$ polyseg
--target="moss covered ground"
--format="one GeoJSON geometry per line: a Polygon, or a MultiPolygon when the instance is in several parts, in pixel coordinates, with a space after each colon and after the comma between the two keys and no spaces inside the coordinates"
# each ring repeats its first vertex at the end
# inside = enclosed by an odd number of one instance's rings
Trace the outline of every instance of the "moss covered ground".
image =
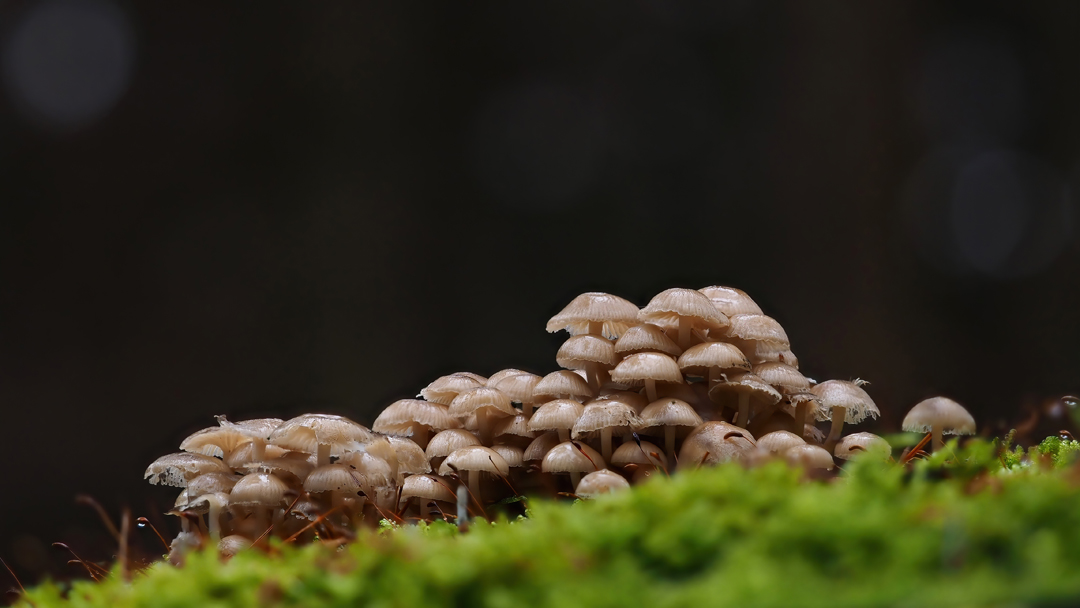
{"type": "Polygon", "coordinates": [[[531,501],[529,518],[475,523],[465,535],[446,523],[396,527],[367,533],[345,548],[277,546],[271,554],[249,550],[224,563],[211,553],[193,554],[183,569],[159,563],[125,581],[116,573],[103,582],[78,582],[66,588],[47,583],[29,591],[21,605],[118,607],[133,606],[479,606],[502,607],[539,606],[944,606],[1080,606],[1080,465],[1075,464],[1080,443],[1052,438],[1027,452],[976,439],[960,450],[954,443],[933,457],[903,466],[865,458],[849,463],[835,480],[806,481],[803,473],[778,462],[750,470],[732,464],[655,479],[626,492],[586,502],[531,501]]]}

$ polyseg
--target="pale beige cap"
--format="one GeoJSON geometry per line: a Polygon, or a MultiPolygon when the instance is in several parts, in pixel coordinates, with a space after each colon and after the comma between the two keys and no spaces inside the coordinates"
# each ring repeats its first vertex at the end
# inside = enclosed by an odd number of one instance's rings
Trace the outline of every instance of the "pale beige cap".
{"type": "Polygon", "coordinates": [[[324,414],[305,414],[284,422],[269,435],[269,442],[280,447],[301,452],[316,453],[319,444],[330,446],[330,456],[336,456],[352,450],[361,449],[363,445],[376,440],[377,436],[367,428],[343,416],[324,414]]]}
{"type": "Polygon", "coordinates": [[[549,320],[545,329],[550,333],[565,330],[574,335],[589,333],[589,323],[603,323],[602,335],[615,339],[638,322],[638,309],[636,305],[622,298],[609,294],[598,292],[588,292],[575,297],[564,309],[549,320]]]}
{"type": "Polygon", "coordinates": [[[401,491],[401,497],[402,503],[411,496],[427,500],[434,500],[453,503],[457,500],[449,482],[433,475],[411,475],[405,478],[401,491]]]}
{"type": "Polygon", "coordinates": [[[541,461],[550,450],[560,443],[557,433],[553,431],[542,434],[532,441],[526,449],[523,455],[524,462],[537,461],[541,461]]]}
{"type": "Polygon", "coordinates": [[[516,446],[501,444],[496,444],[490,448],[504,458],[510,468],[523,466],[524,462],[523,460],[524,452],[522,448],[516,446]]]}
{"type": "Polygon", "coordinates": [[[684,381],[676,360],[665,354],[653,352],[643,352],[628,356],[611,371],[611,380],[620,384],[639,385],[646,380],[665,382],[681,383],[684,381]]]}
{"type": "Polygon", "coordinates": [[[237,506],[253,506],[270,507],[287,506],[286,496],[290,491],[289,486],[282,480],[273,474],[265,473],[251,473],[243,477],[234,485],[230,495],[230,504],[237,506]]]}
{"type": "Polygon", "coordinates": [[[663,450],[651,442],[645,441],[636,442],[630,440],[620,445],[612,454],[610,465],[621,467],[629,464],[644,465],[649,465],[663,468],[667,468],[667,458],[663,450]]]}
{"type": "Polygon", "coordinates": [[[437,434],[432,437],[427,446],[425,453],[428,460],[435,458],[445,457],[454,451],[463,447],[481,444],[479,438],[473,433],[467,430],[461,429],[448,429],[437,434]]]}
{"type": "Polygon", "coordinates": [[[215,472],[201,475],[189,481],[186,491],[190,498],[195,498],[204,494],[217,493],[223,493],[228,494],[241,477],[231,473],[225,473],[215,472]]]}
{"type": "Polygon", "coordinates": [[[303,487],[305,491],[312,492],[338,491],[352,493],[358,492],[361,488],[359,475],[351,467],[341,464],[331,464],[313,469],[304,481],[303,487]]]}
{"type": "Polygon", "coordinates": [[[428,401],[448,405],[460,393],[486,385],[487,379],[482,376],[468,372],[458,372],[438,378],[420,391],[419,395],[428,401]]]}
{"type": "Polygon", "coordinates": [[[546,375],[534,388],[533,394],[537,401],[543,401],[552,398],[568,398],[578,400],[592,399],[594,393],[584,378],[570,370],[559,370],[546,375]]]}
{"type": "Polygon", "coordinates": [[[398,470],[400,474],[416,474],[431,473],[431,468],[430,463],[425,453],[424,449],[413,441],[405,438],[395,437],[387,437],[398,461],[398,470]]]}
{"type": "Polygon", "coordinates": [[[591,362],[606,366],[614,366],[618,361],[612,342],[600,336],[588,335],[579,335],[570,338],[558,349],[556,360],[559,366],[569,369],[584,369],[587,363],[591,362]]]}
{"type": "Polygon", "coordinates": [[[150,463],[143,476],[155,485],[159,484],[177,487],[186,487],[188,482],[201,475],[212,473],[232,474],[232,470],[221,460],[201,454],[189,452],[181,452],[163,456],[150,463]]]}
{"type": "Polygon", "coordinates": [[[677,469],[691,469],[740,459],[748,452],[756,447],[753,436],[747,430],[722,421],[713,421],[704,423],[689,434],[684,441],[678,457],[677,469]]]}
{"type": "MultiPolygon", "coordinates": [[[[628,390],[618,390],[607,388],[603,388],[599,396],[586,404],[587,405],[600,402],[609,401],[616,401],[627,405],[640,415],[640,414],[648,404],[647,397],[641,393],[628,390]]],[[[668,385],[671,386],[682,386],[680,385],[668,385]]]]}
{"type": "Polygon", "coordinates": [[[784,453],[789,448],[801,445],[805,445],[806,441],[800,436],[788,431],[782,430],[770,432],[758,438],[757,442],[758,446],[774,454],[784,453]]]}
{"type": "Polygon", "coordinates": [[[373,454],[366,452],[351,452],[343,456],[337,463],[351,468],[359,479],[360,486],[369,488],[396,484],[396,476],[393,464],[373,454]]]}
{"type": "Polygon", "coordinates": [[[727,331],[728,336],[754,342],[762,342],[789,348],[790,344],[787,334],[779,322],[768,316],[761,314],[740,314],[730,317],[730,326],[727,331]]]}
{"type": "Polygon", "coordinates": [[[533,433],[529,427],[530,419],[522,414],[517,414],[516,416],[502,418],[494,424],[493,437],[510,436],[521,437],[531,439],[535,438],[535,433],[533,433]]]}
{"type": "Polygon", "coordinates": [[[534,399],[534,389],[542,378],[535,374],[519,370],[503,370],[503,377],[497,378],[498,374],[494,375],[489,380],[488,386],[494,388],[507,395],[512,402],[523,403],[532,403],[534,399]]]}
{"type": "Polygon", "coordinates": [[[798,393],[808,391],[811,386],[810,381],[795,368],[787,364],[776,362],[766,362],[754,365],[753,372],[768,384],[784,394],[798,393]]]}
{"type": "Polygon", "coordinates": [[[603,429],[610,429],[612,435],[618,436],[629,435],[642,427],[642,420],[629,405],[616,401],[595,401],[586,406],[572,428],[572,438],[597,436],[603,429]]]}
{"type": "Polygon", "coordinates": [[[875,419],[881,414],[876,405],[867,393],[859,386],[853,382],[841,380],[828,380],[812,387],[810,391],[821,399],[817,414],[818,420],[831,420],[831,408],[836,407],[845,408],[845,424],[858,424],[868,417],[875,419]]]}
{"type": "Polygon", "coordinates": [[[833,456],[826,449],[815,445],[805,444],[791,447],[782,453],[788,463],[797,466],[801,466],[808,469],[821,469],[830,470],[834,468],[833,456]]]}
{"type": "Polygon", "coordinates": [[[541,463],[541,471],[547,473],[585,473],[606,468],[605,461],[601,455],[586,444],[579,442],[564,442],[557,445],[547,452],[541,463]]]}
{"type": "Polygon", "coordinates": [[[847,460],[852,458],[862,453],[872,453],[885,459],[891,456],[891,446],[883,437],[867,432],[861,432],[848,435],[842,438],[837,444],[834,451],[836,457],[847,460]]]}
{"type": "Polygon", "coordinates": [[[661,352],[675,357],[680,355],[683,351],[657,324],[645,323],[627,330],[614,344],[614,351],[620,356],[626,356],[641,352],[661,352]]]}
{"type": "Polygon", "coordinates": [[[707,378],[710,369],[751,371],[751,363],[737,346],[721,342],[705,342],[690,347],[680,356],[677,362],[684,374],[707,378]]]}
{"type": "Polygon", "coordinates": [[[451,428],[459,428],[462,424],[449,414],[447,406],[434,402],[412,399],[401,399],[389,405],[381,412],[372,425],[373,431],[390,435],[410,436],[413,432],[413,426],[425,426],[435,432],[451,428]]]}
{"type": "Polygon", "coordinates": [[[488,387],[480,387],[461,393],[454,398],[449,407],[449,414],[462,420],[480,409],[485,408],[499,416],[514,416],[518,412],[511,404],[510,398],[504,393],[496,389],[488,387]]]}
{"type": "Polygon", "coordinates": [[[708,298],[719,311],[729,317],[739,314],[763,314],[761,308],[741,289],[722,286],[710,286],[698,290],[708,298]]]}
{"type": "Polygon", "coordinates": [[[509,475],[509,465],[503,457],[493,449],[482,446],[467,446],[452,452],[441,465],[439,471],[439,475],[447,475],[455,471],[479,471],[505,476],[509,475]]]}
{"type": "Polygon", "coordinates": [[[584,498],[589,498],[597,495],[620,491],[630,487],[629,483],[621,476],[607,469],[603,469],[586,474],[583,476],[575,490],[575,495],[584,498]]]}
{"type": "Polygon", "coordinates": [[[902,423],[902,430],[913,432],[929,432],[935,427],[942,429],[942,434],[965,435],[975,434],[976,424],[974,418],[965,408],[955,401],[941,396],[927,399],[916,404],[905,417],[902,423]]]}
{"type": "Polygon", "coordinates": [[[680,318],[691,318],[693,327],[704,330],[726,327],[729,323],[726,315],[717,310],[710,299],[697,290],[678,288],[671,288],[656,295],[639,313],[639,319],[643,322],[653,323],[665,327],[678,326],[680,318]]]}
{"type": "Polygon", "coordinates": [[[718,396],[725,393],[734,394],[748,393],[753,398],[770,404],[777,403],[782,397],[780,393],[754,373],[738,373],[728,376],[728,381],[718,383],[709,390],[709,396],[714,402],[718,400],[718,396]]]}
{"type": "Polygon", "coordinates": [[[668,398],[661,398],[648,405],[641,413],[643,428],[651,428],[671,426],[694,427],[700,426],[704,422],[691,405],[680,399],[668,398]]]}
{"type": "Polygon", "coordinates": [[[548,402],[540,406],[533,414],[528,423],[528,430],[533,431],[555,431],[561,429],[571,429],[585,409],[583,405],[575,401],[567,399],[556,399],[548,402]]]}

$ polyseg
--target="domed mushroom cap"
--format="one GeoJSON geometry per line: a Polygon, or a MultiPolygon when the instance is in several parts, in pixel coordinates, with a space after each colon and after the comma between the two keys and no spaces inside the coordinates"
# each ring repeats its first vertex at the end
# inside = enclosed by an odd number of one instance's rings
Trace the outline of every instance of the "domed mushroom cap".
{"type": "Polygon", "coordinates": [[[414,425],[423,425],[435,431],[461,427],[461,423],[449,414],[447,406],[433,402],[413,399],[401,399],[387,406],[379,415],[373,423],[372,428],[375,432],[393,435],[408,435],[412,433],[414,425]]]}
{"type": "Polygon", "coordinates": [[[405,478],[401,491],[401,499],[402,503],[411,496],[427,500],[436,500],[444,502],[456,502],[456,497],[448,482],[434,475],[412,475],[405,478]]]}
{"type": "Polygon", "coordinates": [[[584,378],[574,372],[566,370],[560,370],[546,375],[534,388],[533,393],[534,397],[538,402],[546,399],[563,398],[582,400],[591,398],[595,395],[584,378]]]}
{"type": "Polygon", "coordinates": [[[605,494],[622,490],[630,487],[629,483],[621,476],[607,469],[602,469],[587,474],[580,480],[575,491],[576,495],[583,498],[587,498],[602,494],[605,494]]]}
{"type": "Polygon", "coordinates": [[[241,535],[229,535],[220,540],[217,548],[220,555],[226,558],[233,557],[238,553],[251,547],[253,543],[251,540],[241,535]]]}
{"type": "Polygon", "coordinates": [[[706,330],[725,327],[729,324],[727,316],[716,309],[711,300],[702,293],[696,290],[680,288],[671,288],[656,295],[639,313],[639,319],[643,322],[653,323],[665,327],[678,326],[680,318],[691,318],[694,327],[706,330]]]}
{"type": "Polygon", "coordinates": [[[628,435],[642,427],[642,420],[629,405],[615,401],[594,401],[585,407],[581,415],[572,427],[572,438],[595,436],[605,429],[611,429],[614,436],[628,435]]]}
{"type": "Polygon", "coordinates": [[[589,446],[579,442],[564,442],[557,445],[547,452],[541,464],[541,471],[547,473],[584,473],[604,469],[606,465],[603,457],[589,446]]]}
{"type": "Polygon", "coordinates": [[[589,333],[589,323],[602,323],[602,334],[613,339],[618,337],[638,322],[638,309],[636,305],[622,298],[609,294],[598,292],[588,292],[575,297],[564,309],[549,320],[546,326],[547,332],[552,333],[565,329],[572,335],[589,333]]]}
{"type": "Polygon", "coordinates": [[[548,402],[540,406],[533,414],[528,423],[528,430],[533,431],[555,431],[561,429],[571,429],[584,411],[584,406],[576,401],[565,399],[556,399],[548,402]]]}
{"type": "Polygon", "coordinates": [[[447,475],[455,471],[479,471],[504,476],[509,475],[509,465],[503,457],[493,449],[482,446],[467,446],[451,453],[441,465],[439,471],[439,475],[447,475]]]}
{"type": "Polygon", "coordinates": [[[720,286],[710,286],[698,290],[705,295],[719,311],[729,317],[739,314],[764,314],[759,306],[742,290],[735,288],[720,286]]]}
{"type": "Polygon", "coordinates": [[[663,450],[651,442],[641,441],[640,444],[636,442],[625,442],[612,453],[610,465],[621,467],[629,464],[648,465],[663,468],[667,468],[667,458],[663,450]]]}
{"type": "Polygon", "coordinates": [[[641,413],[643,428],[652,428],[668,426],[697,427],[703,423],[702,419],[690,405],[682,400],[670,398],[661,398],[646,406],[641,413]]]}
{"type": "Polygon", "coordinates": [[[822,469],[829,470],[833,469],[834,465],[833,457],[828,451],[821,447],[813,445],[806,444],[794,446],[786,450],[783,454],[788,463],[796,466],[800,466],[810,469],[822,469]]]}
{"type": "Polygon", "coordinates": [[[751,363],[736,345],[720,342],[707,342],[695,345],[687,349],[679,358],[677,362],[684,374],[706,377],[710,369],[715,368],[723,370],[737,369],[741,371],[751,371],[751,363]]]}
{"type": "Polygon", "coordinates": [[[460,394],[454,398],[449,407],[449,414],[460,419],[465,418],[481,409],[487,409],[502,416],[515,416],[517,412],[513,407],[508,396],[497,389],[486,387],[479,387],[460,394]]]}
{"type": "Polygon", "coordinates": [[[779,431],[773,431],[759,437],[757,441],[758,446],[774,454],[784,453],[788,448],[806,444],[805,440],[800,436],[788,431],[781,430],[779,431]]]}
{"type": "Polygon", "coordinates": [[[294,476],[302,482],[315,467],[315,459],[309,455],[301,452],[289,452],[285,455],[256,462],[247,462],[235,468],[246,474],[257,472],[272,473],[284,479],[290,476],[294,476]]]}
{"type": "Polygon", "coordinates": [[[728,376],[728,381],[718,383],[709,390],[710,399],[716,402],[721,394],[748,394],[753,398],[772,404],[778,402],[782,397],[780,393],[754,373],[739,373],[728,376]]]}
{"type": "Polygon", "coordinates": [[[790,342],[784,329],[774,318],[761,314],[741,314],[730,317],[730,327],[727,331],[728,336],[743,340],[767,343],[779,346],[790,347],[790,342]]]}
{"type": "Polygon", "coordinates": [[[682,383],[683,377],[675,360],[667,355],[654,352],[643,352],[628,356],[611,371],[611,380],[620,384],[639,385],[646,380],[665,382],[682,383]]]}
{"type": "Polygon", "coordinates": [[[490,448],[503,457],[510,468],[519,467],[524,466],[524,450],[516,446],[500,444],[496,444],[490,448]]]}
{"type": "MultiPolygon", "coordinates": [[[[224,456],[224,462],[230,467],[234,469],[239,469],[256,461],[258,452],[255,446],[255,441],[250,441],[240,444],[237,448],[224,456]]],[[[278,458],[290,452],[288,449],[273,445],[268,444],[263,447],[261,460],[278,458]]]]}
{"type": "Polygon", "coordinates": [[[213,457],[223,458],[226,454],[230,453],[242,444],[253,441],[251,437],[228,427],[217,426],[202,429],[186,437],[180,444],[180,449],[187,452],[191,452],[213,457]]]}
{"type": "Polygon", "coordinates": [[[535,437],[535,433],[530,430],[528,425],[531,419],[522,414],[517,414],[516,416],[501,418],[494,426],[493,437],[509,436],[522,437],[532,439],[535,437]]]}
{"type": "Polygon", "coordinates": [[[230,494],[230,504],[237,506],[255,506],[268,507],[287,506],[286,497],[290,490],[288,485],[282,480],[274,475],[266,473],[252,473],[241,478],[234,486],[230,494]]]}
{"type": "Polygon", "coordinates": [[[480,444],[479,438],[471,432],[463,429],[449,429],[439,433],[432,437],[428,444],[425,452],[426,456],[429,461],[434,458],[446,457],[455,450],[465,447],[480,444]]]}
{"type": "Polygon", "coordinates": [[[679,356],[683,351],[657,324],[645,323],[628,329],[615,343],[614,348],[615,353],[620,356],[626,356],[642,352],[660,352],[675,357],[679,356]]]}
{"type": "Polygon", "coordinates": [[[396,473],[393,465],[382,458],[367,452],[350,452],[342,457],[337,464],[343,465],[352,470],[361,487],[369,488],[394,485],[396,481],[396,473]]]}
{"type": "Polygon", "coordinates": [[[808,391],[811,386],[811,382],[795,368],[787,364],[776,362],[766,362],[758,364],[753,367],[753,372],[771,386],[785,394],[808,391]]]}
{"type": "Polygon", "coordinates": [[[222,473],[216,472],[201,475],[189,481],[186,491],[190,498],[195,498],[205,494],[218,493],[223,493],[228,494],[241,477],[231,473],[222,473]]]}
{"type": "Polygon", "coordinates": [[[831,407],[842,407],[846,410],[844,423],[849,424],[856,424],[869,417],[875,419],[881,414],[876,405],[867,393],[859,386],[852,382],[841,380],[828,380],[812,387],[810,391],[820,398],[820,406],[817,414],[818,420],[831,420],[831,407]]]}
{"type": "Polygon", "coordinates": [[[872,433],[861,432],[848,435],[842,438],[835,447],[834,453],[836,457],[847,460],[863,453],[872,453],[884,459],[888,459],[891,454],[891,445],[883,438],[872,433]]]}
{"type": "Polygon", "coordinates": [[[941,429],[944,434],[952,434],[961,435],[974,434],[976,430],[976,424],[974,419],[966,409],[958,403],[948,398],[939,396],[924,400],[915,405],[904,418],[901,426],[904,431],[929,433],[934,427],[941,429]]]}
{"type": "Polygon", "coordinates": [[[604,389],[600,395],[585,405],[605,401],[615,401],[629,405],[633,410],[639,414],[649,403],[646,397],[640,393],[628,390],[618,390],[604,389]]]}
{"type": "Polygon", "coordinates": [[[360,478],[358,474],[348,466],[340,464],[331,464],[314,469],[303,482],[304,491],[312,492],[340,491],[354,493],[361,489],[360,478]]]}
{"type": "Polygon", "coordinates": [[[554,431],[543,433],[533,440],[525,450],[523,456],[523,461],[527,462],[534,461],[541,461],[550,450],[560,443],[558,436],[554,431]]]}
{"type": "Polygon", "coordinates": [[[424,449],[411,440],[397,437],[388,437],[391,446],[398,460],[398,472],[407,475],[429,473],[431,472],[431,466],[425,453],[424,449]]]}
{"type": "Polygon", "coordinates": [[[226,508],[231,504],[229,492],[207,492],[194,497],[189,500],[183,505],[177,505],[176,510],[182,512],[204,515],[210,512],[212,505],[221,508],[226,508]]]}
{"type": "Polygon", "coordinates": [[[335,456],[354,450],[361,449],[363,445],[375,441],[378,437],[367,428],[345,417],[327,414],[305,414],[284,422],[269,435],[269,442],[280,447],[303,452],[314,453],[320,444],[330,446],[330,455],[335,456]]]}
{"type": "Polygon", "coordinates": [[[485,386],[487,379],[481,376],[467,372],[458,372],[438,378],[420,391],[419,395],[428,401],[445,405],[449,405],[459,393],[485,386]]]}
{"type": "Polygon", "coordinates": [[[283,423],[283,419],[273,418],[250,419],[234,422],[230,422],[224,415],[214,416],[218,421],[220,426],[247,435],[248,437],[266,440],[271,433],[279,426],[283,423]]]}
{"type": "Polygon", "coordinates": [[[534,389],[542,378],[535,374],[518,370],[504,370],[499,378],[497,373],[489,379],[488,386],[496,389],[508,396],[512,402],[523,403],[532,402],[534,398],[534,389]]]}
{"type": "Polygon", "coordinates": [[[212,457],[190,452],[182,452],[162,456],[149,465],[144,474],[145,478],[155,485],[159,484],[177,487],[186,487],[188,482],[201,475],[212,473],[232,474],[231,470],[223,461],[212,457]]]}
{"type": "Polygon", "coordinates": [[[570,338],[558,349],[556,360],[559,366],[569,369],[584,369],[587,363],[591,362],[606,366],[613,366],[619,362],[612,342],[599,336],[589,335],[579,335],[570,338]]]}
{"type": "Polygon", "coordinates": [[[706,422],[690,433],[684,441],[678,456],[678,469],[689,469],[741,459],[744,454],[756,447],[753,436],[745,429],[720,421],[706,422]]]}

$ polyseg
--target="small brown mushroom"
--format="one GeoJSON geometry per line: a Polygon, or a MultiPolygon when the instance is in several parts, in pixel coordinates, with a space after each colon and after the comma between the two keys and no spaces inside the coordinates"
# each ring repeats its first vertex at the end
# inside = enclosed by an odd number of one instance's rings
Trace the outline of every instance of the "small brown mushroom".
{"type": "Polygon", "coordinates": [[[600,292],[588,292],[575,297],[564,309],[550,319],[546,326],[547,332],[552,333],[565,329],[572,335],[589,334],[617,339],[630,327],[637,324],[638,310],[636,305],[620,297],[600,292]]]}
{"type": "Polygon", "coordinates": [[[579,483],[581,474],[607,468],[603,457],[589,446],[579,442],[564,442],[557,445],[546,453],[541,464],[541,470],[545,473],[569,473],[572,487],[576,487],[579,483]]]}
{"type": "Polygon", "coordinates": [[[976,427],[974,419],[968,411],[958,403],[945,397],[934,397],[920,402],[913,407],[905,417],[902,423],[902,429],[906,431],[927,433],[931,432],[933,436],[933,447],[935,451],[944,447],[943,434],[965,435],[974,434],[976,427]]]}
{"type": "Polygon", "coordinates": [[[601,494],[606,494],[630,488],[629,483],[621,476],[607,469],[602,469],[587,474],[576,484],[575,495],[581,498],[591,498],[601,494]]]}
{"type": "Polygon", "coordinates": [[[719,330],[729,325],[728,317],[715,308],[711,300],[699,291],[690,289],[672,288],[659,293],[639,312],[639,318],[642,322],[653,323],[665,328],[672,327],[678,330],[676,343],[684,350],[693,344],[691,333],[694,328],[702,331],[719,330]]]}

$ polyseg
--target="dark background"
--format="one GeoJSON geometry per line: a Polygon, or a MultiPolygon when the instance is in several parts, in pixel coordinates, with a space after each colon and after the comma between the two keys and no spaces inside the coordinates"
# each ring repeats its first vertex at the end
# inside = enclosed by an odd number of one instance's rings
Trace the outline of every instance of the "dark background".
{"type": "Polygon", "coordinates": [[[895,429],[907,406],[939,392],[959,399],[985,428],[1019,419],[1027,406],[1079,389],[1076,186],[1080,185],[1080,4],[1071,2],[564,3],[533,6],[447,2],[256,5],[125,3],[114,0],[0,1],[0,406],[3,412],[0,553],[28,583],[46,572],[77,574],[48,543],[61,540],[97,559],[115,550],[93,512],[72,502],[76,492],[93,494],[116,518],[123,504],[156,520],[176,492],[144,484],[143,468],[217,415],[286,417],[311,410],[340,413],[369,425],[378,409],[449,372],[519,367],[546,374],[562,337],[545,334],[544,321],[582,290],[609,291],[643,305],[661,289],[722,284],[742,287],[786,327],[805,374],[818,379],[862,377],[885,415],[875,429],[895,429]]]}

